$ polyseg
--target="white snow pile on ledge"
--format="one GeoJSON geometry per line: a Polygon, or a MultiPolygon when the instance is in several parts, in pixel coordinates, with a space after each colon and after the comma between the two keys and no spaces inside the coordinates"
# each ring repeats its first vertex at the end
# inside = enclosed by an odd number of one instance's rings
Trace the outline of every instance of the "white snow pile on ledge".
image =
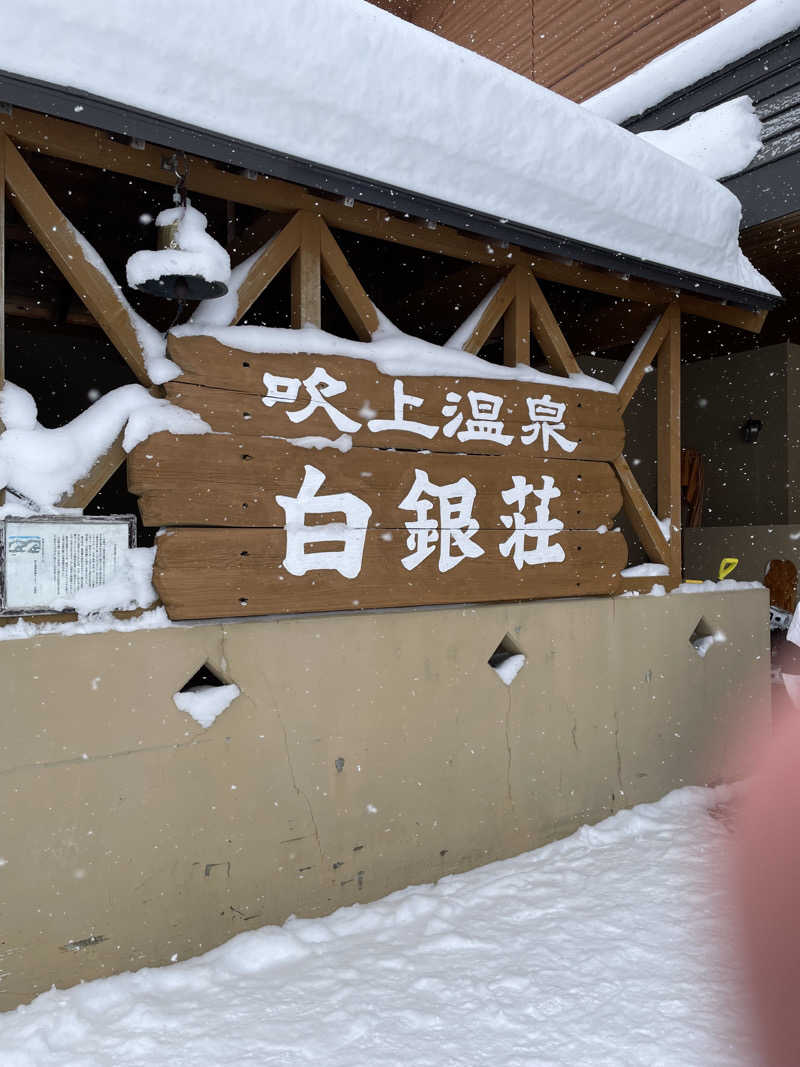
{"type": "MultiPolygon", "coordinates": [[[[731,906],[719,875],[730,835],[709,810],[730,800],[734,792],[724,787],[714,790],[684,788],[656,804],[639,806],[535,851],[427,885],[409,888],[377,901],[345,907],[324,918],[300,919],[245,932],[197,958],[45,992],[28,1006],[0,1015],[0,1061],[7,1067],[172,1067],[313,1064],[323,1067],[442,1067],[456,1065],[579,1067],[657,1065],[752,1067],[757,1058],[748,1032],[749,1013],[741,1002],[741,965],[732,950],[731,906]]],[[[0,879],[14,876],[10,865],[0,870],[0,879]]]]}
{"type": "Polygon", "coordinates": [[[638,115],[675,93],[800,27],[800,3],[796,0],[755,0],[739,11],[659,56],[642,68],[583,102],[583,107],[593,113],[615,122],[622,122],[638,115]]]}
{"type": "Polygon", "coordinates": [[[594,391],[615,393],[614,385],[582,373],[565,377],[546,373],[524,365],[509,367],[492,364],[478,356],[447,346],[439,346],[401,332],[380,314],[381,327],[369,343],[345,339],[316,328],[288,329],[254,326],[205,327],[189,323],[173,328],[170,332],[177,337],[211,336],[225,346],[253,353],[298,353],[346,357],[371,361],[381,373],[395,377],[440,376],[530,382],[552,387],[570,387],[594,391]]]}
{"type": "Polygon", "coordinates": [[[167,275],[176,275],[201,277],[210,282],[227,282],[231,274],[230,258],[226,250],[206,231],[207,218],[187,201],[186,206],[178,206],[164,210],[156,217],[156,227],[164,227],[178,223],[173,239],[178,247],[161,249],[156,251],[140,250],[129,257],[126,267],[127,285],[135,287],[147,281],[157,280],[167,275]]]}
{"type": "Polygon", "coordinates": [[[163,606],[159,606],[130,618],[121,618],[103,613],[91,613],[81,617],[78,621],[35,623],[19,617],[15,622],[0,627],[0,641],[28,640],[52,637],[64,638],[109,632],[118,632],[129,633],[144,630],[164,629],[183,626],[187,624],[173,622],[169,619],[163,606]]]}
{"type": "Polygon", "coordinates": [[[653,577],[665,576],[669,574],[669,567],[666,565],[649,562],[642,564],[636,565],[626,568],[621,571],[621,576],[625,578],[635,578],[640,577],[644,578],[653,577]]]}
{"type": "Polygon", "coordinates": [[[52,429],[44,428],[37,420],[37,406],[30,393],[6,381],[0,392],[0,418],[7,429],[0,436],[0,488],[8,487],[16,494],[44,508],[52,507],[89,473],[95,462],[108,451],[118,434],[124,429],[123,448],[127,453],[151,434],[163,431],[179,434],[200,434],[210,432],[210,427],[196,414],[174,406],[164,399],[153,397],[144,387],[134,384],[123,386],[109,392],[65,426],[52,429]]]}
{"type": "Polygon", "coordinates": [[[79,5],[53,0],[32,0],[6,10],[0,40],[0,70],[97,95],[187,124],[494,217],[720,281],[772,294],[776,291],[745,259],[738,246],[740,203],[728,190],[584,108],[482,57],[408,23],[362,0],[229,0],[222,18],[217,0],[199,0],[172,9],[165,20],[161,0],[140,0],[135,4],[110,4],[105,0],[83,0],[79,5]]]}
{"type": "Polygon", "coordinates": [[[642,139],[710,177],[719,179],[742,172],[761,150],[761,123],[748,96],[741,96],[705,111],[695,113],[686,122],[666,130],[647,131],[636,134],[642,139]]]}
{"type": "Polygon", "coordinates": [[[190,715],[199,725],[205,729],[209,728],[213,723],[231,704],[240,694],[240,688],[234,684],[222,686],[199,686],[173,695],[173,700],[178,709],[190,715]]]}

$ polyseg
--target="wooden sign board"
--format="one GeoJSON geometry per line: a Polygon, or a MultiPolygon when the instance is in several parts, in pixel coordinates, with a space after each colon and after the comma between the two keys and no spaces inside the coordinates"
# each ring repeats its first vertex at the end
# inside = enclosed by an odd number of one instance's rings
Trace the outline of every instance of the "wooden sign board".
{"type": "Polygon", "coordinates": [[[154,435],[128,458],[129,488],[139,496],[143,522],[168,528],[159,536],[154,582],[171,618],[184,619],[608,594],[618,591],[628,549],[620,533],[607,531],[621,506],[621,491],[609,461],[621,452],[624,434],[614,394],[503,380],[432,377],[393,378],[380,373],[371,361],[339,356],[252,353],[226,347],[206,336],[171,340],[170,354],[185,375],[167,387],[171,400],[201,414],[216,432],[200,436],[154,435]]]}

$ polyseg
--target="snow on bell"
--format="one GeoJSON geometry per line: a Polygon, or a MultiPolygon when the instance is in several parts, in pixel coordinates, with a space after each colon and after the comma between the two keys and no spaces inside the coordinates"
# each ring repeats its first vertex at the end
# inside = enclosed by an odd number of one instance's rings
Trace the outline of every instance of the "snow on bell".
{"type": "Polygon", "coordinates": [[[191,206],[189,199],[163,211],[156,218],[158,233],[157,251],[142,250],[133,254],[127,261],[126,271],[128,286],[167,299],[181,301],[196,301],[223,296],[227,293],[231,270],[228,252],[206,231],[207,221],[206,216],[191,206]]]}

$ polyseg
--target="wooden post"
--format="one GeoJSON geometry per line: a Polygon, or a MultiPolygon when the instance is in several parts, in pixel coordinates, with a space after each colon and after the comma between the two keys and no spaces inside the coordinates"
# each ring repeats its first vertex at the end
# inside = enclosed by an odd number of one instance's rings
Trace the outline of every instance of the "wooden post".
{"type": "Polygon", "coordinates": [[[301,215],[302,236],[299,247],[293,258],[291,279],[292,297],[291,326],[296,329],[309,325],[321,328],[321,240],[319,219],[310,213],[304,211],[301,215]]]}
{"type": "MultiPolygon", "coordinates": [[[[5,148],[7,140],[4,134],[0,138],[0,391],[5,383],[5,200],[6,196],[5,169],[5,148]]],[[[0,507],[5,503],[5,489],[0,487],[0,507]]],[[[0,418],[0,434],[5,428],[0,418]]]]}
{"type": "Polygon", "coordinates": [[[530,365],[530,343],[531,321],[528,287],[528,274],[523,267],[515,267],[510,275],[514,296],[504,316],[504,362],[505,366],[530,365]]]}
{"type": "Polygon", "coordinates": [[[658,482],[657,491],[657,507],[660,518],[670,518],[670,529],[669,549],[671,577],[680,582],[682,561],[681,542],[681,459],[680,412],[680,307],[673,303],[666,313],[669,317],[669,327],[657,359],[658,482]]]}

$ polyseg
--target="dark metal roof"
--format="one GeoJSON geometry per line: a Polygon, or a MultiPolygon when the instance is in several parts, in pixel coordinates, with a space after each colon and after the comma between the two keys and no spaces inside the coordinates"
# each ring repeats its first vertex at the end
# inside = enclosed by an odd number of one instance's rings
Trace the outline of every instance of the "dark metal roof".
{"type": "Polygon", "coordinates": [[[723,181],[742,200],[744,229],[800,209],[800,29],[772,42],[671,96],[641,115],[622,124],[634,132],[668,128],[684,121],[697,111],[705,110],[740,95],[749,95],[762,122],[764,143],[762,150],[744,171],[723,181]]]}
{"type": "Polygon", "coordinates": [[[505,219],[498,218],[406,190],[192,126],[183,125],[170,118],[131,107],[72,88],[58,86],[0,71],[0,101],[7,105],[17,106],[173,149],[180,149],[203,157],[281,179],[343,197],[351,197],[385,209],[436,222],[491,239],[513,243],[533,251],[576,260],[581,263],[644,279],[672,288],[754,309],[767,309],[780,303],[780,298],[582,242],[505,219]]]}

